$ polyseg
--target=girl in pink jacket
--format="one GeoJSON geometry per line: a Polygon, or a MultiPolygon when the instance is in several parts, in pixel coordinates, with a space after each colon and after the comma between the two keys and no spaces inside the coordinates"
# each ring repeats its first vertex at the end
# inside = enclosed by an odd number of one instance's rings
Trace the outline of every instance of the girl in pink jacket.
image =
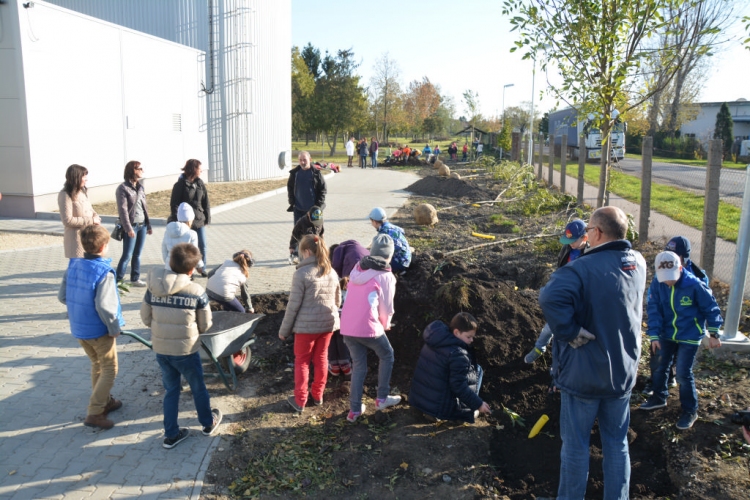
{"type": "Polygon", "coordinates": [[[394,360],[394,351],[385,333],[390,327],[390,321],[394,313],[393,302],[395,291],[396,279],[390,268],[390,263],[394,250],[394,243],[391,237],[385,234],[377,234],[373,240],[369,256],[364,257],[351,271],[346,299],[341,316],[341,334],[351,354],[353,364],[350,391],[350,410],[347,417],[348,422],[354,422],[365,412],[366,408],[362,401],[365,376],[367,372],[367,349],[373,350],[379,358],[379,366],[377,396],[375,404],[376,410],[381,410],[399,403],[402,397],[389,395],[390,389],[390,381],[394,360]]]}

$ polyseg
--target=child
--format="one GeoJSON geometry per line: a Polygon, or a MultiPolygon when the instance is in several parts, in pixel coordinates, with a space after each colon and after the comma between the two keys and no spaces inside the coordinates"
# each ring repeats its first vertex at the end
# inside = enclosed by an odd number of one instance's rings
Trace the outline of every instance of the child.
{"type": "Polygon", "coordinates": [[[455,420],[473,423],[479,412],[489,414],[490,406],[478,396],[482,381],[483,369],[476,363],[471,345],[476,334],[477,321],[471,314],[463,312],[455,315],[449,326],[440,321],[433,321],[425,330],[423,336],[425,343],[421,351],[413,379],[409,396],[409,403],[427,415],[442,420],[455,420]]]}
{"type": "Polygon", "coordinates": [[[423,151],[422,151],[426,160],[429,161],[430,157],[432,154],[432,150],[429,145],[430,144],[426,144],[425,148],[423,148],[423,151]]]}
{"type": "Polygon", "coordinates": [[[462,151],[462,162],[466,162],[468,159],[468,145],[466,142],[463,146],[462,151]]]}
{"type": "Polygon", "coordinates": [[[405,237],[403,229],[388,222],[385,210],[379,207],[372,209],[369,216],[372,226],[377,230],[379,234],[387,234],[393,239],[395,248],[390,266],[394,274],[404,274],[411,262],[411,250],[405,237]]]}
{"type": "Polygon", "coordinates": [[[324,389],[327,381],[328,348],[333,332],[339,328],[339,319],[338,308],[341,302],[341,295],[338,276],[331,266],[328,256],[328,251],[321,236],[314,235],[305,235],[300,242],[299,248],[302,258],[293,277],[292,285],[286,310],[279,332],[279,337],[283,342],[294,332],[295,374],[295,393],[286,400],[295,412],[301,413],[307,402],[310,364],[313,363],[314,375],[311,391],[313,402],[316,406],[322,405],[324,389]]]}
{"type": "Polygon", "coordinates": [[[703,334],[703,324],[707,323],[710,336],[709,341],[709,348],[719,347],[721,343],[718,337],[718,330],[723,322],[718,305],[712,294],[697,277],[682,267],[679,256],[672,252],[666,251],[657,255],[655,262],[656,275],[649,288],[647,309],[648,313],[648,334],[651,341],[652,350],[661,349],[661,361],[653,379],[653,395],[639,407],[643,410],[652,410],[665,407],[668,395],[667,374],[675,351],[677,355],[677,380],[680,386],[679,393],[682,411],[676,427],[681,430],[689,429],[697,419],[698,402],[692,368],[703,334]]]}
{"type": "Polygon", "coordinates": [[[202,286],[190,281],[201,258],[200,250],[190,243],[179,243],[173,247],[170,253],[170,270],[157,268],[150,271],[147,279],[148,287],[140,311],[143,323],[152,330],[152,347],[161,370],[165,393],[163,404],[165,437],[162,446],[167,449],[173,448],[189,436],[189,430],[178,426],[178,413],[182,376],[190,386],[203,435],[209,436],[214,434],[222,420],[222,413],[219,409],[210,407],[210,399],[204,380],[199,350],[200,346],[199,335],[207,331],[212,325],[212,317],[208,298],[202,286]]]}
{"type": "Polygon", "coordinates": [[[305,215],[299,219],[295,225],[290,239],[289,248],[290,255],[289,260],[290,265],[299,263],[298,247],[299,243],[303,236],[308,234],[322,236],[324,232],[323,221],[323,216],[321,208],[317,206],[312,206],[305,215]]]}
{"type": "Polygon", "coordinates": [[[398,404],[402,397],[389,395],[390,389],[390,379],[394,361],[394,351],[384,331],[390,330],[390,322],[394,313],[393,302],[395,291],[396,280],[389,267],[394,251],[394,243],[391,237],[386,234],[377,234],[373,240],[369,256],[363,258],[351,272],[348,286],[347,299],[342,310],[341,333],[352,356],[353,366],[350,393],[350,410],[346,419],[353,423],[367,410],[362,401],[365,376],[367,372],[367,357],[368,349],[374,350],[379,359],[377,398],[375,403],[376,411],[398,404]]]}
{"type": "Polygon", "coordinates": [[[209,273],[206,291],[209,298],[219,303],[226,311],[246,312],[245,308],[237,296],[238,290],[243,300],[247,303],[249,313],[255,313],[252,305],[248,282],[249,270],[254,264],[252,254],[247,250],[241,250],[233,255],[232,260],[227,260],[220,266],[209,273]]]}
{"type": "MultiPolygon", "coordinates": [[[[198,237],[196,232],[190,228],[195,217],[194,209],[188,203],[184,202],[179,205],[177,212],[177,221],[170,222],[167,224],[165,233],[162,244],[162,254],[165,265],[165,269],[171,270],[169,266],[170,258],[170,250],[176,245],[180,243],[189,243],[198,246],[198,237]]],[[[204,264],[201,259],[198,264],[199,269],[204,269],[204,264]]]]}
{"type": "Polygon", "coordinates": [[[438,144],[435,144],[435,146],[433,150],[434,158],[435,160],[439,159],[439,156],[441,152],[440,148],[438,144]]]}
{"type": "MultiPolygon", "coordinates": [[[[558,256],[558,269],[563,266],[581,256],[588,246],[588,236],[586,230],[586,224],[580,219],[575,219],[566,225],[564,235],[558,240],[564,244],[558,256]]],[[[544,353],[552,338],[553,334],[548,324],[545,324],[537,340],[533,349],[524,357],[524,361],[529,364],[533,363],[537,359],[544,353]]]]}
{"type": "Polygon", "coordinates": [[[58,294],[59,301],[66,305],[72,335],[76,338],[91,361],[92,394],[90,398],[84,425],[108,430],[114,426],[114,422],[106,417],[109,413],[122,407],[122,402],[112,397],[110,393],[118,370],[116,339],[125,324],[123,319],[114,270],[110,267],[111,259],[106,258],[110,236],[108,231],[100,225],[90,225],[83,228],[79,234],[84,253],[84,258],[71,258],[58,294]]]}

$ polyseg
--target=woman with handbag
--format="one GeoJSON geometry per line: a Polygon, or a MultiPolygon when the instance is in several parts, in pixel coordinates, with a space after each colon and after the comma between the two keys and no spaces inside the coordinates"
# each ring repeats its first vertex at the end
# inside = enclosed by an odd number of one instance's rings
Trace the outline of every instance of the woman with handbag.
{"type": "Polygon", "coordinates": [[[204,267],[195,270],[203,277],[207,277],[205,266],[207,262],[207,254],[206,227],[210,222],[210,205],[206,186],[200,178],[202,170],[200,161],[195,159],[189,159],[183,168],[183,173],[173,187],[170,204],[171,212],[167,222],[177,221],[177,209],[181,203],[186,202],[193,208],[195,215],[191,228],[196,231],[198,238],[198,247],[201,253],[204,267]]]}
{"type": "Polygon", "coordinates": [[[143,169],[139,161],[131,161],[126,164],[124,171],[124,182],[117,187],[116,194],[116,202],[118,210],[119,222],[122,227],[123,252],[117,267],[116,276],[118,282],[123,281],[128,265],[132,260],[130,285],[137,287],[145,287],[146,283],[140,279],[140,256],[145,243],[146,235],[152,235],[152,230],[148,214],[145,189],[139,181],[143,178],[143,169]]]}
{"type": "Polygon", "coordinates": [[[64,226],[64,252],[66,258],[83,258],[84,252],[80,237],[80,231],[86,226],[94,224],[101,224],[101,220],[94,210],[88,199],[86,186],[88,171],[85,167],[74,164],[69,166],[66,172],[66,181],[63,188],[58,195],[58,204],[61,220],[64,226]]]}

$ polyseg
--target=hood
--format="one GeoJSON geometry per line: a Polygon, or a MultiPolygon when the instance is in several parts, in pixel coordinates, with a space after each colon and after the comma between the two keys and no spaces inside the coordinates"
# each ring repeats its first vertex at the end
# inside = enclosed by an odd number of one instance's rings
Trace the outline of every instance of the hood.
{"type": "Polygon", "coordinates": [[[156,268],[149,271],[147,282],[148,288],[152,295],[157,296],[163,296],[172,295],[177,293],[188,287],[191,283],[190,277],[184,274],[177,274],[171,271],[161,268],[156,268]]]}
{"type": "Polygon", "coordinates": [[[389,271],[372,269],[364,270],[361,267],[359,263],[352,269],[349,278],[349,282],[354,284],[361,285],[366,283],[374,278],[379,275],[389,271]]]}
{"type": "Polygon", "coordinates": [[[178,238],[188,233],[191,229],[184,223],[175,221],[167,224],[166,229],[166,234],[171,238],[178,238]]]}
{"type": "Polygon", "coordinates": [[[303,259],[297,264],[296,269],[299,269],[305,266],[312,265],[310,266],[315,266],[317,265],[317,261],[315,256],[311,255],[312,256],[303,259]]]}
{"type": "Polygon", "coordinates": [[[423,334],[423,336],[425,343],[434,348],[446,347],[455,345],[467,349],[469,347],[466,343],[454,336],[447,325],[441,321],[434,321],[428,325],[423,334]]]}

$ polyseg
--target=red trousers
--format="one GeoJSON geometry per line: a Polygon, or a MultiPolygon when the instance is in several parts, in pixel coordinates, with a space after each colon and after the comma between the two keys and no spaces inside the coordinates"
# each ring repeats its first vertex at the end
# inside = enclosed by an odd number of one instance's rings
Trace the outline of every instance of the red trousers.
{"type": "Polygon", "coordinates": [[[322,401],[324,390],[327,382],[328,368],[328,348],[333,332],[315,334],[295,333],[294,347],[295,361],[295,385],[294,394],[296,403],[303,408],[306,404],[308,396],[309,373],[311,361],[314,369],[314,378],[310,392],[314,400],[322,401]]]}

